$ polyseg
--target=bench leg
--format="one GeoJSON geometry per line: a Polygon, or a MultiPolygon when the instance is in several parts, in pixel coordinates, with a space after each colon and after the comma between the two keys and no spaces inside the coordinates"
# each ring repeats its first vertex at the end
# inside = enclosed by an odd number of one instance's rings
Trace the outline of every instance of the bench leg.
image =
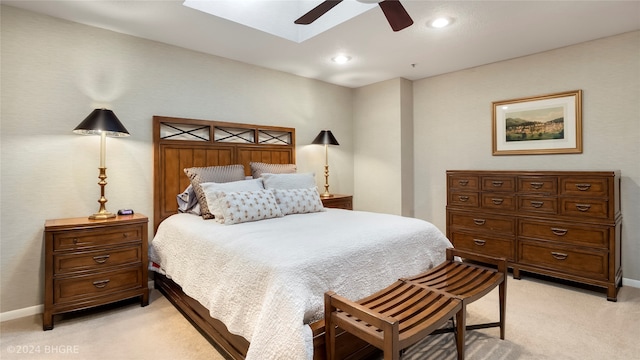
{"type": "Polygon", "coordinates": [[[465,350],[466,314],[466,306],[462,306],[456,315],[456,329],[455,333],[456,339],[456,345],[458,357],[457,356],[458,360],[464,360],[465,354],[465,350]]]}
{"type": "Polygon", "coordinates": [[[325,338],[326,360],[331,360],[335,359],[335,349],[336,329],[331,319],[331,314],[337,309],[331,305],[331,296],[336,293],[332,292],[325,293],[325,338]]]}

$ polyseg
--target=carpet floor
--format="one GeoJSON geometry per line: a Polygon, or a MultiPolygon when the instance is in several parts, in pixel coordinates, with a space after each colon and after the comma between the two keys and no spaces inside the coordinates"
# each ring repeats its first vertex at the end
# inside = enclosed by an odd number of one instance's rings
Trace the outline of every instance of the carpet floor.
{"type": "MultiPolygon", "coordinates": [[[[608,302],[603,292],[580,288],[542,279],[524,276],[522,280],[508,279],[507,293],[506,340],[500,340],[498,328],[469,331],[466,338],[466,359],[514,360],[518,359],[615,360],[640,359],[640,288],[624,287],[620,290],[617,302],[608,302]]],[[[53,331],[42,331],[41,316],[33,316],[7,321],[0,324],[0,359],[78,359],[133,360],[154,359],[222,360],[223,356],[156,290],[151,290],[150,306],[142,308],[138,302],[127,302],[94,310],[56,316],[53,331]]],[[[427,359],[456,360],[455,342],[452,334],[432,335],[407,350],[402,360],[420,360],[427,359]]],[[[498,295],[496,290],[468,306],[468,324],[498,321],[498,295]]]]}

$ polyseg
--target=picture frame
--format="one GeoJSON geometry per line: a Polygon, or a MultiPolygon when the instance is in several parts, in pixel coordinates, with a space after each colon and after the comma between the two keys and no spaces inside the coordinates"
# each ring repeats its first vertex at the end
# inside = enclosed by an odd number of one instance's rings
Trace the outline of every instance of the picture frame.
{"type": "Polygon", "coordinates": [[[583,153],[582,136],[582,89],[564,92],[516,99],[498,101],[492,102],[492,113],[493,117],[492,130],[493,155],[563,154],[583,153]]]}

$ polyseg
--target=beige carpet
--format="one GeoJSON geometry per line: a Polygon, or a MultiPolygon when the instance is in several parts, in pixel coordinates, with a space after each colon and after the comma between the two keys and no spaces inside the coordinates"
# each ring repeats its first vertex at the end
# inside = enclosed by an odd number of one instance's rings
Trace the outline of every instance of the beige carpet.
{"type": "MultiPolygon", "coordinates": [[[[608,302],[602,292],[586,290],[529,277],[518,280],[508,279],[506,340],[499,340],[498,328],[470,331],[467,336],[467,359],[570,359],[581,360],[599,359],[615,360],[640,359],[640,288],[622,287],[617,303],[608,302]]],[[[3,322],[0,326],[0,356],[1,360],[14,359],[168,359],[219,360],[223,358],[158,291],[153,290],[149,307],[141,308],[138,303],[122,304],[118,307],[56,317],[53,331],[42,331],[40,315],[3,322]]],[[[447,360],[457,359],[452,333],[429,337],[407,351],[403,359],[408,360],[430,359],[447,360]]],[[[496,321],[498,313],[497,290],[467,307],[469,323],[476,321],[496,321]]]]}

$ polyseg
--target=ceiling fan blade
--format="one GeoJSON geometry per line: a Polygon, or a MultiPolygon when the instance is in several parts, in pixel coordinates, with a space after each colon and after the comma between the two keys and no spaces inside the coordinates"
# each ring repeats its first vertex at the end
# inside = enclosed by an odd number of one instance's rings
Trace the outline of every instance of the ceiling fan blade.
{"type": "Polygon", "coordinates": [[[385,0],[381,2],[380,1],[379,5],[393,30],[397,32],[413,24],[413,21],[401,3],[397,0],[385,0]]]}
{"type": "Polygon", "coordinates": [[[324,1],[314,8],[293,22],[297,24],[307,25],[310,24],[316,20],[334,7],[339,4],[343,0],[327,0],[329,1],[324,1]]]}

